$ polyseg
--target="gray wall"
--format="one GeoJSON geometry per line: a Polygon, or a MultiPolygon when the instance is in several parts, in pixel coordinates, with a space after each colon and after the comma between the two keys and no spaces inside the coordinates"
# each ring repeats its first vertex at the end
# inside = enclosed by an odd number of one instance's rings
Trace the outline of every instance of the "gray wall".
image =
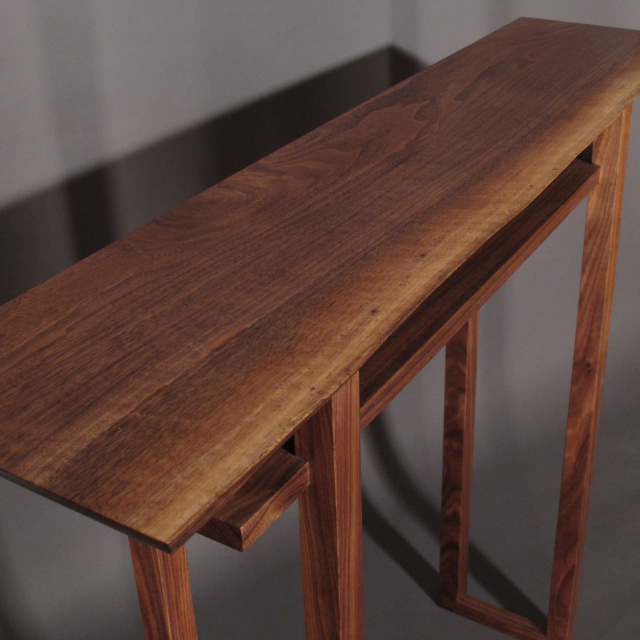
{"type": "MultiPolygon", "coordinates": [[[[0,216],[16,215],[16,205],[79,175],[122,158],[321,71],[393,43],[429,64],[523,14],[640,29],[640,5],[633,0],[553,2],[373,0],[223,2],[31,0],[19,3],[3,0],[0,7],[0,178],[0,216]]],[[[473,588],[479,593],[527,609],[544,608],[568,388],[574,312],[576,308],[584,209],[578,210],[487,306],[481,317],[482,346],[476,475],[473,588]],[[526,596],[519,597],[509,579],[522,577],[526,596]]],[[[126,537],[4,481],[0,485],[0,639],[142,638],[126,537]]],[[[442,358],[438,356],[364,435],[364,459],[368,638],[417,637],[423,621],[408,604],[418,597],[387,564],[389,558],[431,596],[437,549],[437,521],[441,444],[442,358]]],[[[593,562],[585,568],[585,603],[606,608],[610,620],[628,617],[627,600],[640,597],[638,551],[620,533],[629,535],[638,512],[627,507],[640,501],[637,472],[639,443],[635,427],[640,411],[638,386],[640,238],[640,121],[634,123],[601,435],[602,459],[596,474],[595,519],[590,535],[593,562]],[[614,601],[587,586],[599,578],[598,563],[607,554],[609,579],[624,583],[627,595],[614,601]]],[[[294,507],[244,556],[197,537],[187,545],[201,638],[299,638],[303,632],[296,512],[294,507]]],[[[15,275],[25,283],[70,264],[77,256],[70,234],[71,216],[66,190],[57,195],[56,216],[46,216],[34,204],[28,224],[2,226],[15,265],[27,254],[33,275],[15,275]]],[[[117,202],[131,175],[123,170],[111,172],[102,188],[117,202]]],[[[605,638],[589,606],[582,606],[583,638],[605,638]]],[[[449,626],[432,637],[495,638],[496,634],[449,626]]],[[[114,217],[115,235],[141,221],[114,217]]],[[[1,278],[11,278],[11,265],[6,263],[1,278]]]]}
{"type": "Polygon", "coordinates": [[[389,38],[388,9],[386,0],[332,0],[326,3],[292,0],[220,2],[160,0],[150,1],[114,0],[107,3],[91,0],[29,0],[18,3],[4,0],[0,6],[0,58],[2,145],[0,156],[0,206],[103,162],[111,160],[274,90],[386,44],[389,38]]]}

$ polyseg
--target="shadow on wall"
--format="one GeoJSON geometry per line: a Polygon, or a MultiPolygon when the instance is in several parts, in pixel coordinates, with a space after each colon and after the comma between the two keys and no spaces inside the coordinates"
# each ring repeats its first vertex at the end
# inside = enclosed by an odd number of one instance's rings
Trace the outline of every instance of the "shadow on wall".
{"type": "MultiPolygon", "coordinates": [[[[389,428],[382,414],[369,426],[371,449],[376,459],[376,467],[380,469],[387,485],[391,487],[398,501],[417,519],[433,539],[440,539],[440,505],[431,502],[422,489],[419,482],[408,473],[405,465],[390,436],[389,428]]],[[[438,594],[438,569],[430,565],[421,553],[405,538],[396,525],[388,521],[377,508],[374,501],[363,490],[363,525],[371,537],[410,578],[436,603],[438,594]]],[[[498,567],[472,540],[469,547],[470,575],[491,594],[502,607],[526,617],[542,626],[547,616],[508,575],[498,567]]]]}
{"type": "Polygon", "coordinates": [[[0,303],[5,302],[198,193],[419,70],[421,65],[413,58],[394,47],[387,47],[276,93],[117,161],[88,172],[0,211],[0,303]]]}

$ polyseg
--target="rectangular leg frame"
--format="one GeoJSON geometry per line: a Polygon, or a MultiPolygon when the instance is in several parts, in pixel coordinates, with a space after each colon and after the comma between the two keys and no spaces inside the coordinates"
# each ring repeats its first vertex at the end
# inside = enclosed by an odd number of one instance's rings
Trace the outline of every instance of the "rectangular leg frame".
{"type": "Polygon", "coordinates": [[[590,196],[588,207],[565,450],[548,617],[545,629],[539,629],[528,619],[468,596],[466,592],[468,565],[469,531],[477,341],[477,316],[473,316],[447,346],[440,581],[440,601],[443,606],[522,640],[571,640],[574,632],[579,580],[585,541],[589,497],[594,464],[615,268],[631,113],[630,105],[593,143],[592,161],[601,167],[600,182],[590,196]]]}

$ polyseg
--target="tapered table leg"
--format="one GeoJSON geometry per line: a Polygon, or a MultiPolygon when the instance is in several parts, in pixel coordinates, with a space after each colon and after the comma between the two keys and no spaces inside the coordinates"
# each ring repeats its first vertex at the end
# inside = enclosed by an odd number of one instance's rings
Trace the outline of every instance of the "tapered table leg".
{"type": "Polygon", "coordinates": [[[470,507],[473,447],[478,328],[478,315],[476,312],[446,346],[445,383],[445,403],[441,526],[441,545],[439,587],[440,604],[447,608],[453,608],[455,603],[466,594],[468,567],[470,507]]]}
{"type": "Polygon", "coordinates": [[[360,640],[363,636],[362,565],[362,528],[359,405],[358,375],[356,374],[343,385],[324,406],[300,428],[295,437],[296,454],[310,462],[311,474],[311,485],[299,499],[300,527],[307,640],[360,640]]]}
{"type": "Polygon", "coordinates": [[[597,138],[593,145],[593,162],[601,167],[601,181],[589,198],[586,228],[567,432],[547,631],[549,640],[568,640],[573,637],[576,614],[577,596],[586,531],[588,504],[594,464],[613,288],[631,114],[631,106],[597,138]]]}
{"type": "Polygon", "coordinates": [[[172,554],[166,553],[130,537],[130,545],[146,640],[197,640],[197,634],[187,562],[186,550],[183,546],[172,554]]]}
{"type": "Polygon", "coordinates": [[[630,105],[592,144],[592,162],[601,167],[599,184],[589,196],[567,430],[549,609],[546,628],[542,630],[525,618],[467,595],[469,530],[477,333],[477,317],[472,317],[447,346],[441,554],[440,575],[440,603],[447,608],[523,640],[571,640],[574,634],[579,584],[586,533],[588,505],[593,473],[613,289],[631,115],[630,105]]]}

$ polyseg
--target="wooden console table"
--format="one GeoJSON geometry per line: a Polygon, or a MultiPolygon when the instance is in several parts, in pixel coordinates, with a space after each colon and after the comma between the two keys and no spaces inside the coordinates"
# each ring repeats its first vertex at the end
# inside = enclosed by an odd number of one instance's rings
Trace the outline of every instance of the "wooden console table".
{"type": "Polygon", "coordinates": [[[0,308],[0,467],[5,477],[128,534],[147,639],[196,639],[184,543],[197,532],[244,550],[299,496],[307,639],[355,640],[363,636],[361,551],[360,432],[440,348],[447,346],[440,592],[442,605],[522,639],[567,640],[572,637],[602,385],[632,100],[640,91],[640,32],[520,19],[300,139],[0,308]],[[566,448],[549,613],[546,627],[467,596],[466,587],[478,309],[588,193],[589,200],[566,448]],[[295,455],[282,446],[295,436],[295,455]]]}

